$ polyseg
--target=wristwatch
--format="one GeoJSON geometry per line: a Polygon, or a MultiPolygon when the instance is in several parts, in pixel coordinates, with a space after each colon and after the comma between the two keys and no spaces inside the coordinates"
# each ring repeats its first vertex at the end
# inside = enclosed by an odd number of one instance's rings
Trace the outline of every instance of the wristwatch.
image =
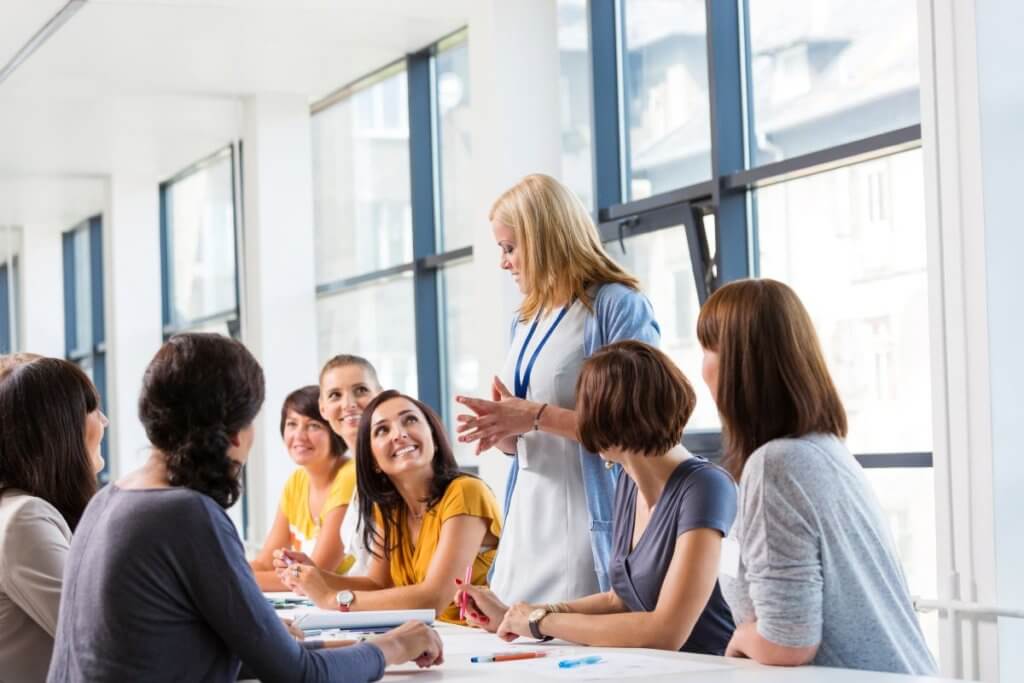
{"type": "Polygon", "coordinates": [[[540,607],[532,611],[528,616],[528,623],[530,630],[532,636],[541,641],[549,641],[553,637],[544,635],[540,629],[540,621],[544,619],[551,611],[548,607],[540,607]]]}
{"type": "Polygon", "coordinates": [[[349,590],[342,590],[337,592],[336,596],[336,600],[341,612],[350,612],[351,606],[355,599],[355,594],[349,590]]]}

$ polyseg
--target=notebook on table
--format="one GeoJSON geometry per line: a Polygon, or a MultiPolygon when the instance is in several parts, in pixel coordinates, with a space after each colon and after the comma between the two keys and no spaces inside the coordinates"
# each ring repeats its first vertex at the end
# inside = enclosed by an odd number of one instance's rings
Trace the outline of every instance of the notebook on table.
{"type": "Polygon", "coordinates": [[[410,621],[420,621],[431,625],[435,618],[435,610],[429,609],[366,611],[356,611],[344,612],[336,610],[325,610],[317,608],[301,608],[295,610],[291,616],[293,624],[304,631],[334,629],[351,630],[393,628],[410,621]]]}

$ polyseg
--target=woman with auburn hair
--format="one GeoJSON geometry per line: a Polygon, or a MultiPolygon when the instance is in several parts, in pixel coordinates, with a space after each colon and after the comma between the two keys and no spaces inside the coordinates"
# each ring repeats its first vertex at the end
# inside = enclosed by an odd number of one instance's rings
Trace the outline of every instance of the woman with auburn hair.
{"type": "Polygon", "coordinates": [[[467,567],[471,567],[472,584],[485,584],[501,532],[498,505],[487,485],[476,477],[460,473],[440,419],[426,404],[390,389],[378,395],[366,408],[359,430],[356,449],[359,502],[363,518],[375,521],[363,528],[364,542],[373,553],[365,576],[340,576],[318,569],[297,554],[287,552],[276,562],[282,577],[293,589],[310,597],[320,608],[341,610],[434,609],[442,621],[462,622],[459,611],[453,601],[457,578],[464,578],[467,567]]]}
{"type": "Polygon", "coordinates": [[[68,361],[25,354],[0,357],[0,475],[0,678],[7,681],[45,681],[52,653],[65,567],[75,565],[67,560],[71,538],[88,503],[97,489],[96,476],[103,466],[100,448],[106,423],[94,385],[79,367],[68,361]]]}
{"type": "Polygon", "coordinates": [[[409,624],[372,640],[349,647],[325,647],[323,643],[297,643],[256,585],[235,526],[225,512],[241,495],[240,475],[254,442],[253,422],[264,401],[265,386],[262,368],[242,343],[216,334],[189,333],[172,336],[159,350],[144,372],[138,414],[153,448],[145,465],[104,488],[89,504],[71,547],[68,564],[76,569],[66,579],[49,681],[236,681],[244,662],[246,677],[270,681],[367,681],[380,679],[386,665],[415,660],[421,667],[441,663],[441,644],[438,635],[423,624],[409,624]]]}
{"type": "Polygon", "coordinates": [[[714,293],[701,308],[696,331],[704,351],[703,376],[719,409],[723,425],[724,465],[740,483],[739,516],[723,551],[720,581],[738,627],[725,654],[748,657],[772,665],[816,665],[917,674],[933,674],[937,668],[923,638],[897,554],[884,517],[859,464],[844,445],[848,419],[825,362],[811,319],[796,294],[784,283],[765,279],[731,282],[714,293]]]}
{"type": "Polygon", "coordinates": [[[293,391],[286,397],[281,409],[280,432],[289,456],[298,467],[285,483],[275,520],[258,556],[250,562],[261,589],[265,591],[287,590],[273,569],[273,552],[285,548],[308,554],[316,565],[338,573],[347,573],[356,559],[347,553],[340,532],[355,486],[355,461],[345,454],[346,444],[322,416],[319,407],[320,386],[310,385],[293,391]]]}
{"type": "Polygon", "coordinates": [[[493,379],[491,400],[461,396],[456,398],[474,414],[458,415],[460,441],[477,443],[477,453],[494,446],[513,457],[505,497],[505,532],[491,581],[498,594],[515,601],[541,603],[571,600],[609,589],[609,560],[612,544],[612,509],[617,472],[581,444],[574,390],[582,361],[609,343],[631,339],[657,344],[661,336],[649,302],[639,290],[638,280],[616,264],[604,250],[590,215],[571,191],[550,176],[535,174],[525,178],[496,199],[489,216],[500,253],[500,268],[509,271],[524,297],[512,324],[512,341],[501,376],[493,379]]]}
{"type": "Polygon", "coordinates": [[[736,515],[736,489],[727,473],[703,459],[690,455],[680,443],[684,428],[697,400],[687,379],[665,354],[642,342],[628,341],[608,345],[584,362],[577,385],[578,428],[586,448],[623,467],[616,489],[610,590],[556,605],[505,604],[491,590],[465,585],[462,592],[470,598],[469,622],[509,640],[519,637],[553,637],[594,646],[653,648],[722,655],[735,627],[717,584],[720,546],[736,515]]]}

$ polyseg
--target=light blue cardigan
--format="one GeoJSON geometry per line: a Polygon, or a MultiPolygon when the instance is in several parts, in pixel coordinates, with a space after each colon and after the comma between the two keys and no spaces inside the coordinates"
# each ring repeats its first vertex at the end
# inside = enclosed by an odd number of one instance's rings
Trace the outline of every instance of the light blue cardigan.
{"type": "MultiPolygon", "coordinates": [[[[601,348],[613,342],[632,339],[658,346],[660,339],[660,327],[654,318],[652,306],[643,294],[619,283],[604,284],[598,289],[593,302],[594,313],[586,318],[584,326],[584,356],[589,357],[601,348]]],[[[607,469],[601,459],[580,446],[579,450],[591,533],[591,543],[595,570],[602,592],[610,589],[609,568],[612,540],[612,527],[614,492],[620,468],[607,469]]],[[[505,494],[504,513],[507,518],[519,469],[518,458],[514,457],[510,467],[505,494]]],[[[517,315],[512,324],[513,339],[519,319],[517,315]]]]}

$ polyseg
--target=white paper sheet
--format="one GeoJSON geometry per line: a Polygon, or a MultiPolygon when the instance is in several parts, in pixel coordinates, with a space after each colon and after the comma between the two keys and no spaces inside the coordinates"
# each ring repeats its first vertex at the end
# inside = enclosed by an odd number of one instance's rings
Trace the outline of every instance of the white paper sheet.
{"type": "Polygon", "coordinates": [[[295,625],[303,630],[320,629],[341,629],[356,630],[365,628],[392,627],[414,620],[431,624],[436,616],[434,610],[405,610],[359,611],[345,612],[315,608],[299,608],[290,613],[295,625]]]}
{"type": "MultiPolygon", "coordinates": [[[[571,680],[593,680],[650,677],[731,669],[732,665],[701,662],[672,657],[658,657],[646,655],[594,650],[580,653],[577,649],[572,656],[565,657],[549,655],[545,658],[512,662],[503,662],[493,666],[515,667],[522,673],[523,677],[534,676],[550,679],[571,680]],[[603,659],[600,663],[565,669],[559,668],[558,663],[561,659],[575,659],[584,656],[599,656],[603,659]]],[[[481,668],[481,674],[485,676],[485,670],[481,668]]]]}

